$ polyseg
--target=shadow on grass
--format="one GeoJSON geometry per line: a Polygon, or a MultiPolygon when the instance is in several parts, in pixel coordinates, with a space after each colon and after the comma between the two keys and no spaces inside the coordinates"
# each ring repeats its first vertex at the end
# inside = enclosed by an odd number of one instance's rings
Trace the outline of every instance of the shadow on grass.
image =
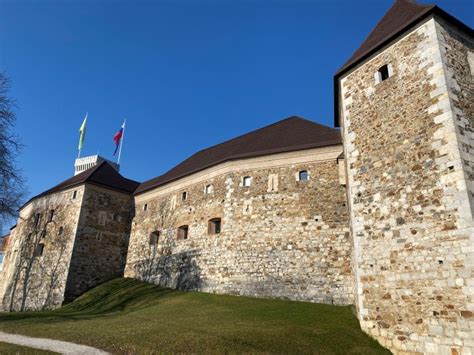
{"type": "Polygon", "coordinates": [[[155,285],[142,282],[137,282],[137,280],[121,278],[109,281],[79,297],[79,298],[57,310],[29,312],[0,313],[0,322],[19,321],[26,319],[30,320],[34,319],[39,320],[43,319],[49,322],[59,322],[67,320],[84,320],[114,315],[118,313],[123,314],[134,312],[147,307],[150,303],[157,304],[160,299],[169,295],[179,293],[179,291],[161,288],[155,285]]]}

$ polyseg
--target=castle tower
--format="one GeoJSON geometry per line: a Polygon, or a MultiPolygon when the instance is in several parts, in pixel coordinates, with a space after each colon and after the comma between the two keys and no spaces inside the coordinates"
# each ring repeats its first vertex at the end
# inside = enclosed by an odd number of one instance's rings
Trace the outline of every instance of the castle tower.
{"type": "Polygon", "coordinates": [[[362,328],[396,353],[469,354],[474,352],[474,87],[474,42],[472,29],[435,6],[422,5],[406,0],[397,0],[360,47],[335,76],[335,91],[336,125],[342,126],[352,235],[354,248],[353,263],[356,287],[356,305],[362,328]]]}

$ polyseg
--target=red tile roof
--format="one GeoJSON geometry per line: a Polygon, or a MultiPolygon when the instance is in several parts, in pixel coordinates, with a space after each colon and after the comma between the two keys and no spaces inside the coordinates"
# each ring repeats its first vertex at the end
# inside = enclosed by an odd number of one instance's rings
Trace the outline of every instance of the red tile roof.
{"type": "Polygon", "coordinates": [[[432,14],[436,14],[472,36],[473,32],[472,28],[464,24],[435,5],[423,5],[410,0],[396,0],[392,6],[369,34],[363,43],[354,53],[350,58],[336,73],[334,77],[334,104],[335,126],[339,127],[339,78],[344,74],[372,55],[404,32],[432,14]]]}
{"type": "Polygon", "coordinates": [[[321,125],[299,117],[293,116],[283,120],[203,150],[196,153],[164,174],[140,184],[134,194],[139,194],[163,185],[178,179],[226,161],[241,159],[277,153],[287,152],[312,148],[342,144],[340,130],[321,125]]]}

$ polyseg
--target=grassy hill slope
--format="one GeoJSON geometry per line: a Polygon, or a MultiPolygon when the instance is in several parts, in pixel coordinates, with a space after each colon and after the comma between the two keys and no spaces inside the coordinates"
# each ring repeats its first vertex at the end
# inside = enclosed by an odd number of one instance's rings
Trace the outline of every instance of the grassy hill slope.
{"type": "Polygon", "coordinates": [[[344,307],[298,302],[219,295],[163,289],[153,285],[130,279],[115,279],[88,292],[69,305],[54,311],[0,314],[0,331],[65,340],[97,347],[114,353],[137,354],[191,352],[238,352],[348,354],[385,354],[390,353],[361,331],[357,320],[352,313],[350,307],[344,307]]]}

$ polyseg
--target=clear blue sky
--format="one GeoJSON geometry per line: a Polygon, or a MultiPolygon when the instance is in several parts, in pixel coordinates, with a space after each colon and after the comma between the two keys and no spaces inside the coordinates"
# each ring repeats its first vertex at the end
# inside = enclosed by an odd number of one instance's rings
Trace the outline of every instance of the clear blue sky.
{"type": "MultiPolygon", "coordinates": [[[[122,158],[122,173],[127,177],[142,181],[159,175],[196,151],[292,115],[298,115],[332,126],[332,74],[345,62],[391,5],[392,0],[351,1],[263,1],[179,1],[78,1],[24,1],[2,0],[0,4],[0,66],[12,79],[12,95],[18,102],[16,131],[26,145],[18,163],[24,171],[30,196],[46,189],[72,175],[74,159],[77,153],[78,129],[85,114],[89,112],[88,130],[83,155],[99,153],[110,159],[114,148],[112,139],[126,115],[127,127],[122,158]]],[[[472,0],[438,0],[439,6],[472,26],[474,10],[472,0]]]]}

